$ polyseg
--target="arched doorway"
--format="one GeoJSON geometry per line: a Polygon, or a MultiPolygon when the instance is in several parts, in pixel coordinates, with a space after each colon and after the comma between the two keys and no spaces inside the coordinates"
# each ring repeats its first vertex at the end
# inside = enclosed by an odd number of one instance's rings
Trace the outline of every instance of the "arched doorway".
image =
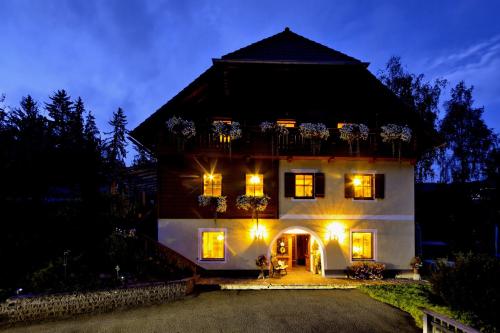
{"type": "MultiPolygon", "coordinates": [[[[301,226],[292,226],[284,229],[278,232],[272,240],[269,246],[267,255],[269,259],[273,253],[277,255],[278,241],[284,239],[284,235],[288,236],[307,235],[309,236],[308,251],[309,260],[306,260],[306,268],[309,264],[310,266],[311,275],[315,273],[313,268],[314,264],[313,255],[314,255],[313,251],[320,253],[321,270],[319,274],[324,277],[325,275],[325,271],[326,253],[324,245],[319,236],[313,231],[308,228],[301,226]],[[317,250],[314,249],[315,243],[317,246],[317,250]]],[[[291,252],[288,254],[292,257],[293,249],[287,249],[291,252]]],[[[292,243],[292,247],[296,245],[292,243]]]]}

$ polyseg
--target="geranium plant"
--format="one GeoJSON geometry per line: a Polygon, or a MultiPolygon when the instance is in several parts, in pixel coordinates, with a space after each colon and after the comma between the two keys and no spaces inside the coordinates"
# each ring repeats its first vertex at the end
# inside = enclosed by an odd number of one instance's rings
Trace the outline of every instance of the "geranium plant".
{"type": "Polygon", "coordinates": [[[198,203],[200,207],[207,207],[214,212],[214,223],[216,223],[218,213],[222,213],[226,212],[227,208],[227,197],[225,196],[213,196],[199,195],[198,198],[198,203]]]}
{"type": "Polygon", "coordinates": [[[394,124],[389,124],[381,127],[382,133],[381,131],[382,142],[388,142],[392,144],[392,149],[393,157],[395,154],[395,144],[398,143],[398,155],[400,159],[401,153],[401,146],[403,142],[410,142],[412,135],[411,129],[405,125],[402,126],[394,124]]]}
{"type": "Polygon", "coordinates": [[[256,260],[256,266],[259,267],[260,271],[260,275],[259,273],[258,279],[260,278],[264,279],[265,278],[264,273],[264,269],[267,267],[268,263],[267,257],[264,255],[260,255],[256,260]]]}
{"type": "Polygon", "coordinates": [[[239,195],[236,200],[236,207],[246,211],[251,210],[253,215],[255,215],[256,219],[257,228],[258,230],[259,223],[258,216],[258,212],[264,211],[267,207],[271,198],[267,195],[261,196],[239,195]]]}
{"type": "Polygon", "coordinates": [[[233,122],[217,121],[212,122],[212,130],[214,134],[218,137],[222,139],[221,141],[225,146],[227,145],[229,152],[230,157],[231,155],[232,141],[241,138],[242,134],[242,130],[241,130],[239,122],[231,121],[233,122]]]}
{"type": "Polygon", "coordinates": [[[325,124],[321,123],[302,123],[299,127],[299,132],[303,138],[311,140],[311,148],[313,155],[320,151],[321,147],[321,140],[327,140],[330,134],[328,129],[325,124]]]}
{"type": "MultiPolygon", "coordinates": [[[[261,132],[270,135],[271,139],[271,148],[273,156],[275,152],[275,139],[277,139],[279,144],[280,139],[288,135],[289,134],[289,130],[284,126],[274,122],[264,121],[265,122],[261,122],[260,126],[261,132]]],[[[279,154],[278,148],[279,150],[279,145],[280,144],[276,145],[276,150],[279,154]]]]}
{"type": "Polygon", "coordinates": [[[357,147],[357,152],[359,155],[359,140],[367,140],[369,132],[369,130],[367,126],[363,124],[354,124],[348,123],[343,125],[340,129],[340,139],[348,142],[349,146],[349,151],[352,155],[352,143],[356,141],[357,147]]]}
{"type": "Polygon", "coordinates": [[[193,121],[186,120],[180,117],[173,116],[166,121],[166,125],[169,132],[173,134],[177,140],[177,146],[178,150],[183,150],[185,141],[195,136],[196,134],[196,130],[195,125],[193,121]]]}

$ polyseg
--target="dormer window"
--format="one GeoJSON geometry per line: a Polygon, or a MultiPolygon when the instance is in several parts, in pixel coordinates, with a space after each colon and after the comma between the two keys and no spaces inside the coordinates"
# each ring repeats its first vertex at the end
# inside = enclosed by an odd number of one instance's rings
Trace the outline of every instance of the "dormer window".
{"type": "Polygon", "coordinates": [[[295,128],[296,126],[296,121],[292,119],[283,119],[281,120],[277,120],[277,124],[284,127],[289,128],[295,128]]]}

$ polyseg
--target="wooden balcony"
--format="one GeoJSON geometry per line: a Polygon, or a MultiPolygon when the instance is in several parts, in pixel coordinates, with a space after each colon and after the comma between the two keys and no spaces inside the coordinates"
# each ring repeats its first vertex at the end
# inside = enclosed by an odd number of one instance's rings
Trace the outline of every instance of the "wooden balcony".
{"type": "Polygon", "coordinates": [[[392,144],[382,142],[379,131],[370,131],[368,139],[357,142],[353,142],[351,148],[346,141],[340,139],[340,134],[338,128],[329,128],[330,135],[327,140],[316,140],[304,138],[299,132],[298,128],[289,128],[288,135],[272,135],[261,132],[259,127],[242,127],[242,137],[235,140],[213,134],[210,129],[206,130],[200,130],[195,137],[188,140],[184,140],[169,133],[162,138],[159,153],[166,154],[174,154],[178,153],[191,154],[224,155],[282,159],[289,157],[324,157],[328,158],[343,157],[358,157],[415,159],[416,153],[416,145],[413,139],[408,143],[401,143],[401,155],[397,142],[393,150],[392,144]]]}

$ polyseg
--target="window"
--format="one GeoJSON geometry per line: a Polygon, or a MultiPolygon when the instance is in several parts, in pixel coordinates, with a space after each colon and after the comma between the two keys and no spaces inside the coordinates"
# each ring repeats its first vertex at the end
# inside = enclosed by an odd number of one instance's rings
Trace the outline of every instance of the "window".
{"type": "Polygon", "coordinates": [[[221,230],[213,230],[211,231],[201,231],[201,260],[225,261],[225,231],[221,230]]]}
{"type": "Polygon", "coordinates": [[[314,196],[314,174],[295,174],[295,197],[298,198],[313,198],[314,196]]]}
{"type": "MultiPolygon", "coordinates": [[[[223,134],[219,135],[219,142],[222,143],[229,143],[231,141],[231,137],[227,135],[221,135],[223,134]]],[[[219,120],[215,120],[225,123],[226,125],[230,125],[232,124],[232,120],[225,120],[221,119],[219,120]]]]}
{"type": "Polygon", "coordinates": [[[289,128],[294,128],[296,124],[296,121],[294,120],[289,120],[291,119],[286,120],[282,119],[284,120],[277,120],[277,124],[284,127],[289,128]]]}
{"type": "Polygon", "coordinates": [[[352,177],[352,182],[354,190],[354,199],[363,200],[367,200],[373,199],[374,194],[373,187],[373,175],[369,175],[363,174],[364,175],[357,174],[352,177]]]}
{"type": "Polygon", "coordinates": [[[208,196],[220,196],[222,195],[221,191],[222,185],[222,178],[221,174],[205,174],[203,177],[203,195],[208,196]]]}
{"type": "Polygon", "coordinates": [[[372,232],[360,231],[352,232],[352,260],[374,260],[374,233],[372,232]]]}
{"type": "Polygon", "coordinates": [[[246,174],[246,195],[252,196],[256,196],[260,197],[264,195],[264,191],[263,174],[246,174]]]}

